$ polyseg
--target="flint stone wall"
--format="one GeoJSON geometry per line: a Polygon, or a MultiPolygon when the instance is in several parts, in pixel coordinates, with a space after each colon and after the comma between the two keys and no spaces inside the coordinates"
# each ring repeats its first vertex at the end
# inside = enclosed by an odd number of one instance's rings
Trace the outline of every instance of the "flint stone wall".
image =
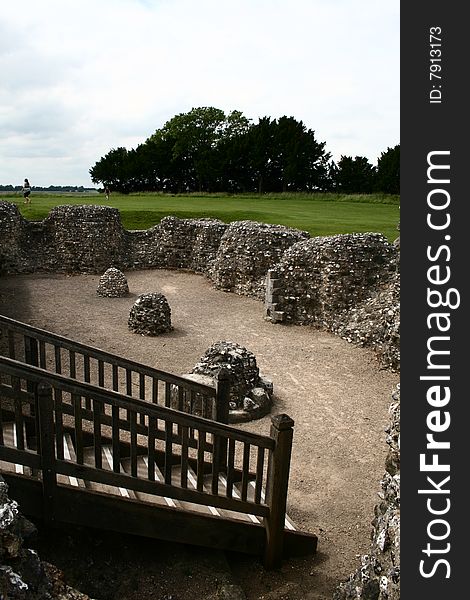
{"type": "Polygon", "coordinates": [[[174,269],[185,269],[209,275],[223,235],[228,225],[214,219],[179,219],[175,217],[166,217],[157,225],[145,231],[128,231],[123,228],[119,211],[111,207],[89,205],[81,206],[60,206],[53,208],[45,219],[39,222],[29,222],[23,218],[14,204],[0,201],[0,272],[11,273],[26,273],[35,271],[77,273],[102,273],[112,266],[119,269],[165,268],[174,269]]]}
{"type": "Polygon", "coordinates": [[[39,222],[29,222],[22,218],[15,204],[0,201],[0,273],[63,272],[104,273],[110,266],[121,270],[151,268],[182,269],[204,274],[211,279],[216,288],[265,299],[267,274],[271,270],[276,273],[275,287],[268,290],[271,320],[295,324],[308,324],[332,331],[354,343],[371,346],[378,354],[384,367],[399,368],[399,290],[398,267],[399,247],[388,242],[385,237],[378,233],[352,234],[311,238],[307,232],[278,225],[271,225],[249,221],[238,221],[228,225],[214,219],[181,219],[171,216],[165,218],[157,225],[145,231],[128,231],[123,228],[118,209],[101,206],[60,206],[52,209],[47,218],[39,222]]]}
{"type": "Polygon", "coordinates": [[[278,263],[285,251],[294,244],[309,237],[309,233],[295,229],[278,225],[272,225],[250,221],[232,222],[225,232],[221,240],[212,272],[211,277],[216,288],[264,299],[266,277],[268,270],[278,263]]]}
{"type": "Polygon", "coordinates": [[[126,232],[129,240],[130,252],[128,263],[128,268],[151,268],[184,269],[208,275],[215,259],[221,239],[228,225],[216,219],[180,219],[173,216],[162,218],[159,224],[148,230],[140,231],[126,232]]]}
{"type": "Polygon", "coordinates": [[[396,250],[381,233],[366,233],[364,234],[347,234],[323,237],[317,237],[296,243],[285,252],[274,270],[276,279],[276,295],[275,299],[276,311],[283,313],[282,320],[288,323],[313,324],[329,329],[335,328],[338,316],[368,298],[396,269],[396,250]]]}
{"type": "Polygon", "coordinates": [[[342,583],[334,593],[333,600],[400,600],[400,392],[398,387],[392,395],[393,402],[390,407],[390,425],[387,431],[387,442],[389,450],[385,465],[386,471],[381,482],[380,502],[375,508],[375,515],[372,522],[371,545],[369,553],[361,557],[361,565],[349,578],[346,582],[342,583]]]}
{"type": "Polygon", "coordinates": [[[372,347],[383,366],[395,371],[400,370],[400,279],[399,272],[395,271],[390,277],[380,284],[376,292],[355,307],[340,314],[330,330],[348,341],[360,346],[372,347]]]}

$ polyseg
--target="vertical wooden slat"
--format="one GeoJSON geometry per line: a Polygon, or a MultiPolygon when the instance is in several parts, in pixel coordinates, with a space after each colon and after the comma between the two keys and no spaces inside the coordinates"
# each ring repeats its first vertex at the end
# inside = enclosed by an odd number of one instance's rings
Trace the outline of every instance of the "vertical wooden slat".
{"type": "Polygon", "coordinates": [[[166,407],[170,407],[171,401],[171,384],[167,382],[165,382],[165,405],[166,407]]]}
{"type": "Polygon", "coordinates": [[[130,368],[126,368],[126,393],[128,396],[132,396],[132,372],[130,368]]]}
{"type": "Polygon", "coordinates": [[[62,391],[59,389],[54,389],[54,398],[55,420],[56,450],[57,454],[57,458],[63,460],[64,458],[63,428],[63,421],[62,398],[62,391]]]}
{"type": "MultiPolygon", "coordinates": [[[[190,401],[189,410],[190,414],[194,414],[194,408],[196,401],[197,396],[195,390],[191,389],[189,393],[190,393],[190,401]]],[[[195,432],[193,428],[189,428],[189,436],[191,440],[195,440],[195,436],[194,434],[195,432]]]]}
{"type": "Polygon", "coordinates": [[[118,365],[114,364],[112,364],[112,389],[115,391],[119,391],[119,380],[118,365]]]}
{"type": "Polygon", "coordinates": [[[258,505],[261,501],[261,496],[263,480],[263,473],[265,454],[265,449],[261,447],[258,447],[257,461],[256,470],[255,493],[254,500],[258,505]]]}
{"type": "Polygon", "coordinates": [[[229,437],[228,444],[227,469],[227,486],[226,493],[227,497],[232,498],[233,494],[234,474],[235,447],[235,440],[229,437]]]}
{"type": "MultiPolygon", "coordinates": [[[[83,354],[83,364],[84,376],[84,380],[86,383],[90,383],[90,356],[87,354],[83,354]]],[[[88,411],[92,409],[92,405],[91,398],[87,397],[85,397],[85,407],[88,411]]]]}
{"type": "Polygon", "coordinates": [[[58,345],[54,344],[55,369],[56,373],[61,374],[62,372],[61,348],[59,345],[58,345]]]}
{"type": "Polygon", "coordinates": [[[39,365],[38,346],[37,340],[26,335],[24,337],[24,342],[25,362],[30,365],[37,366],[39,365]]]}
{"type": "Polygon", "coordinates": [[[82,397],[78,394],[72,394],[72,400],[74,411],[74,420],[75,442],[75,448],[77,463],[79,464],[83,464],[83,440],[82,417],[82,397]]]}
{"type": "Polygon", "coordinates": [[[44,369],[46,369],[46,354],[45,343],[42,339],[39,342],[39,366],[44,369]]]}
{"type": "MultiPolygon", "coordinates": [[[[126,393],[128,396],[132,396],[132,372],[130,368],[126,368],[126,393]]],[[[131,419],[130,418],[130,412],[128,408],[127,410],[127,420],[131,419]]]]}
{"type": "Polygon", "coordinates": [[[229,411],[230,387],[230,374],[227,369],[223,368],[217,373],[216,388],[216,392],[215,405],[215,409],[213,415],[210,417],[219,422],[227,424],[228,423],[229,411]]]}
{"type": "Polygon", "coordinates": [[[104,364],[103,360],[99,359],[98,360],[98,386],[104,388],[104,364]]]}
{"type": "Polygon", "coordinates": [[[181,485],[183,488],[187,488],[188,476],[188,440],[189,434],[187,426],[182,426],[181,431],[181,485]]]}
{"type": "Polygon", "coordinates": [[[158,404],[158,379],[154,376],[152,379],[152,403],[154,404],[158,404]]]}
{"type": "Polygon", "coordinates": [[[204,481],[204,455],[206,439],[206,432],[204,431],[198,430],[198,436],[197,459],[197,491],[203,491],[204,481]]]}
{"type": "Polygon", "coordinates": [[[15,343],[15,336],[14,331],[10,330],[7,331],[8,341],[9,357],[14,360],[16,358],[15,343]]]}
{"type": "Polygon", "coordinates": [[[156,418],[152,416],[149,416],[148,423],[148,478],[153,481],[155,480],[155,436],[157,428],[158,423],[156,418]]]}
{"type": "Polygon", "coordinates": [[[87,383],[91,382],[90,381],[90,356],[87,354],[83,354],[83,360],[84,380],[87,383]]]}
{"type": "MultiPolygon", "coordinates": [[[[180,384],[177,388],[178,392],[178,409],[179,411],[183,411],[184,401],[184,391],[181,385],[180,384]]],[[[181,435],[182,430],[180,425],[177,426],[178,435],[182,436],[181,435]]]]}
{"type": "Polygon", "coordinates": [[[165,451],[164,474],[165,484],[171,484],[172,457],[173,431],[173,423],[170,421],[165,421],[165,451]]]}
{"type": "Polygon", "coordinates": [[[119,474],[120,470],[120,441],[119,418],[119,407],[114,405],[112,407],[112,440],[113,462],[113,471],[119,474]]]}
{"type": "Polygon", "coordinates": [[[131,474],[133,477],[137,477],[137,415],[135,410],[131,410],[130,413],[130,452],[131,474]]]}
{"type": "MultiPolygon", "coordinates": [[[[145,375],[141,372],[139,375],[139,397],[140,399],[145,401],[145,375]]],[[[140,413],[140,424],[145,426],[145,415],[144,413],[140,413]]]]}
{"type": "Polygon", "coordinates": [[[102,467],[102,450],[101,427],[101,413],[104,412],[102,402],[96,399],[93,399],[93,439],[94,445],[95,467],[101,469],[102,467]]]}
{"type": "Polygon", "coordinates": [[[244,441],[243,454],[242,473],[241,496],[242,501],[247,499],[247,494],[249,479],[249,472],[250,450],[250,444],[244,441]]]}
{"type": "Polygon", "coordinates": [[[211,488],[212,494],[218,495],[219,474],[220,470],[219,468],[220,462],[220,452],[221,444],[223,441],[220,435],[216,434],[212,434],[213,441],[212,464],[212,479],[211,488]]]}
{"type": "Polygon", "coordinates": [[[144,400],[145,400],[145,376],[143,373],[139,373],[139,399],[144,400]]]}
{"type": "MultiPolygon", "coordinates": [[[[98,386],[102,388],[104,388],[104,364],[103,360],[99,359],[98,360],[98,386]]],[[[104,402],[101,406],[104,413],[105,413],[105,405],[104,402]]]]}
{"type": "Polygon", "coordinates": [[[69,350],[69,372],[70,376],[72,379],[76,379],[76,361],[75,352],[71,350],[69,350]]]}
{"type": "MultiPolygon", "coordinates": [[[[37,340],[26,335],[25,334],[23,338],[24,346],[24,354],[26,363],[34,366],[38,366],[39,361],[38,352],[38,347],[37,340]]],[[[39,400],[36,392],[35,385],[32,381],[28,381],[27,387],[27,391],[35,394],[35,404],[39,400]]],[[[33,415],[35,411],[35,407],[31,406],[31,414],[33,415]]]]}

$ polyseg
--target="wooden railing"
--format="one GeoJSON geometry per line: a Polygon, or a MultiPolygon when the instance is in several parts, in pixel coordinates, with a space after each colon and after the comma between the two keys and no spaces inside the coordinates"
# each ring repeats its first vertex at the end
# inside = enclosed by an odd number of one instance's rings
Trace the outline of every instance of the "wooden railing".
{"type": "Polygon", "coordinates": [[[204,385],[176,375],[141,364],[23,323],[0,315],[0,335],[3,348],[3,354],[13,359],[59,374],[63,374],[72,379],[86,383],[92,383],[100,387],[143,400],[207,418],[223,423],[228,423],[229,405],[229,385],[226,372],[222,370],[219,375],[214,387],[204,385]]]}
{"type": "Polygon", "coordinates": [[[0,436],[0,460],[29,467],[32,474],[41,471],[45,517],[54,515],[54,502],[59,476],[67,476],[133,491],[256,516],[263,520],[266,531],[265,564],[269,569],[281,563],[293,422],[286,414],[273,417],[270,436],[258,435],[154,403],[150,403],[62,375],[0,356],[0,420],[8,418],[14,423],[16,447],[8,447],[0,436]],[[63,432],[73,436],[75,457],[64,456],[63,432]],[[103,468],[102,451],[105,444],[112,447],[112,468],[103,468]],[[137,460],[142,454],[148,457],[146,474],[138,473],[137,460]],[[121,462],[124,447],[130,464],[130,473],[122,472],[121,462]],[[193,489],[188,485],[189,469],[195,474],[196,483],[193,489]],[[221,490],[218,479],[221,472],[225,472],[226,486],[221,490]],[[249,485],[254,487],[254,495],[248,493],[249,485]],[[177,465],[178,479],[173,474],[177,465]],[[263,488],[267,494],[263,500],[263,488]]]}

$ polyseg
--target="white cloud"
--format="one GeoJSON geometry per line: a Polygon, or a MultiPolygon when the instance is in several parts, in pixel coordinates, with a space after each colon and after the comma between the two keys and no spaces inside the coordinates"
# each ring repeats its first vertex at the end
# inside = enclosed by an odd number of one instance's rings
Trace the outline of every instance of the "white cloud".
{"type": "Polygon", "coordinates": [[[399,142],[399,1],[381,3],[371,0],[218,0],[41,0],[18,0],[2,5],[2,24],[0,34],[0,71],[2,75],[0,105],[0,183],[17,183],[30,174],[37,185],[63,184],[90,185],[88,169],[112,147],[137,145],[173,116],[197,106],[215,106],[225,110],[240,109],[249,117],[293,115],[315,131],[318,141],[324,141],[336,159],[343,154],[366,155],[373,163],[382,150],[399,142]]]}

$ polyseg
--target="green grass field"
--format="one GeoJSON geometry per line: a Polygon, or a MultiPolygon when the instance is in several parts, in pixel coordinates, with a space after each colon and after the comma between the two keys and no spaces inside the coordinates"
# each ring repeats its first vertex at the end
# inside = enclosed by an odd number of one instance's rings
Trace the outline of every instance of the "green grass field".
{"type": "Polygon", "coordinates": [[[165,216],[172,215],[182,218],[197,218],[206,217],[217,218],[227,223],[237,220],[250,220],[293,227],[307,231],[313,236],[360,232],[382,232],[391,242],[398,236],[397,225],[399,221],[399,196],[383,195],[305,194],[230,195],[200,194],[177,195],[150,193],[124,195],[112,193],[107,203],[103,194],[62,193],[50,194],[33,191],[31,205],[24,205],[21,193],[0,193],[0,199],[16,203],[22,215],[28,220],[43,220],[53,206],[68,204],[95,204],[112,206],[120,210],[123,226],[128,230],[149,228],[156,224],[165,216]]]}

